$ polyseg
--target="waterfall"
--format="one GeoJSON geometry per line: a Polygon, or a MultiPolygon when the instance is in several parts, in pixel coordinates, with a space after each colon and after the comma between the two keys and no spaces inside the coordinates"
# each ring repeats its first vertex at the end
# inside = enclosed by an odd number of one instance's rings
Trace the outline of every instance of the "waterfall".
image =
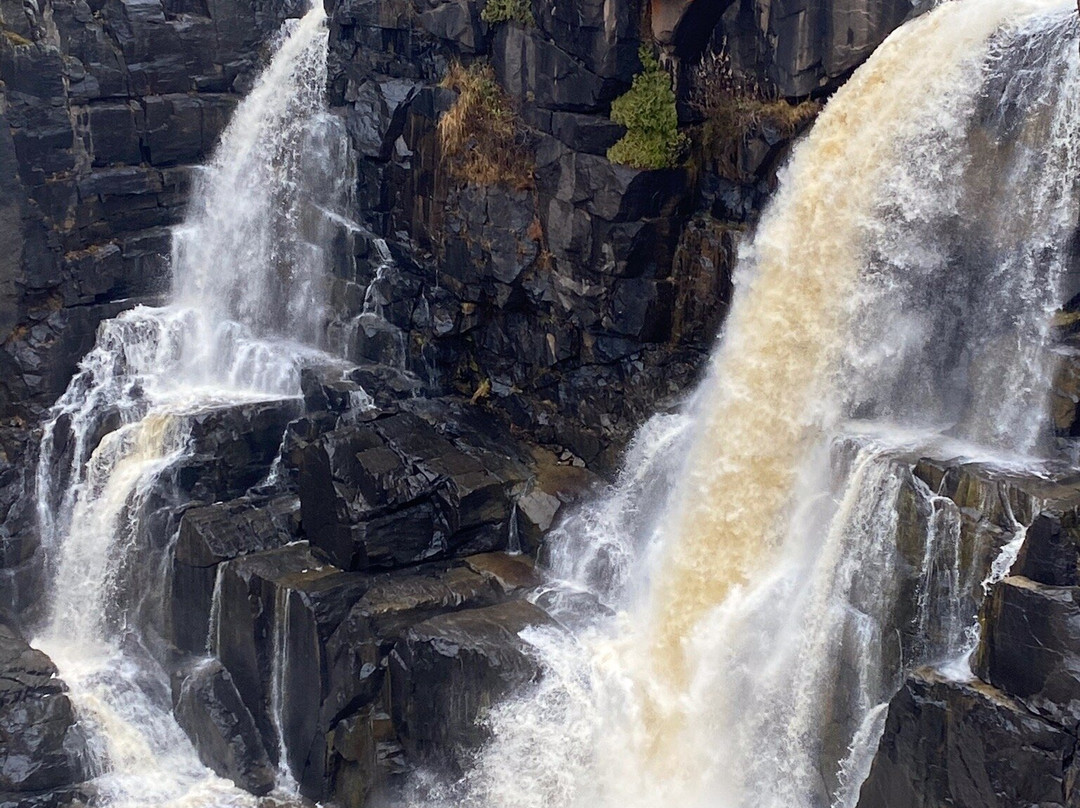
{"type": "Polygon", "coordinates": [[[185,222],[174,232],[173,289],[169,303],[161,308],[138,307],[102,324],[95,344],[44,425],[37,479],[39,518],[51,574],[48,619],[33,642],[55,660],[81,721],[89,727],[98,775],[93,783],[96,804],[114,806],[255,805],[255,799],[207,771],[172,715],[169,681],[157,655],[169,540],[146,518],[170,487],[165,472],[192,452],[192,418],[216,408],[298,396],[300,365],[317,355],[326,313],[330,214],[345,198],[347,136],[325,107],[327,28],[321,2],[301,19],[286,22],[268,67],[238,108],[210,164],[200,171],[185,222]]]}
{"type": "MultiPolygon", "coordinates": [[[[419,777],[405,796],[410,803],[523,808],[684,805],[726,808],[851,808],[884,728],[885,706],[913,666],[954,661],[967,652],[974,616],[971,571],[961,568],[957,509],[913,478],[906,457],[947,441],[969,456],[1022,465],[1036,464],[1047,447],[1050,315],[1061,305],[1068,250],[1078,217],[1080,62],[1075,4],[1055,0],[961,0],[941,4],[897,30],[833,97],[782,173],[780,188],[738,261],[734,301],[706,379],[683,415],[656,417],[638,435],[616,484],[605,498],[569,519],[550,540],[549,564],[557,584],[543,598],[563,620],[584,589],[598,603],[590,620],[566,619],[573,631],[533,630],[526,635],[544,663],[541,682],[491,711],[492,739],[459,783],[419,777]],[[913,579],[897,556],[901,499],[913,496],[925,541],[913,579]]],[[[1011,564],[1008,548],[998,558],[996,576],[1011,564]]]]}

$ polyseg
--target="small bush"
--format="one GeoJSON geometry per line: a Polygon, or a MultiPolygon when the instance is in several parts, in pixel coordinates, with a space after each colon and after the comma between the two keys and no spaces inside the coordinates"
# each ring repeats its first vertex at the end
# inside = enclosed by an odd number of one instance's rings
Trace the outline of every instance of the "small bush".
{"type": "Polygon", "coordinates": [[[678,163],[686,141],[679,131],[675,96],[669,74],[647,48],[643,46],[640,55],[643,67],[641,72],[635,77],[631,89],[612,104],[611,119],[627,128],[627,134],[608,151],[608,160],[641,169],[657,169],[671,167],[678,163]]]}
{"type": "Polygon", "coordinates": [[[675,96],[669,74],[647,48],[643,46],[640,54],[643,70],[634,78],[631,88],[612,103],[611,119],[627,128],[627,134],[610,148],[607,155],[609,160],[641,169],[658,169],[671,167],[678,164],[686,141],[679,131],[675,96]]]}
{"type": "Polygon", "coordinates": [[[454,63],[441,85],[460,93],[457,100],[438,122],[438,134],[443,155],[452,175],[466,182],[481,185],[505,184],[521,190],[533,187],[533,163],[523,128],[510,99],[498,84],[491,66],[477,63],[467,68],[454,63]]]}
{"type": "Polygon", "coordinates": [[[515,21],[527,25],[533,25],[535,21],[531,9],[529,0],[488,0],[481,14],[481,19],[489,24],[493,24],[510,21],[515,21]]]}

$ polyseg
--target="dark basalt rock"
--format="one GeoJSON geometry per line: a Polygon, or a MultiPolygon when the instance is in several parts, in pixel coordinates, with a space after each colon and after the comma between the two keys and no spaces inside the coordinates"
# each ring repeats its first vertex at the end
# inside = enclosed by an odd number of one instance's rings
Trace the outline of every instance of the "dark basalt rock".
{"type": "Polygon", "coordinates": [[[983,612],[983,636],[972,667],[977,675],[1007,693],[1028,709],[1075,734],[1080,726],[1080,605],[1075,587],[1059,587],[1040,584],[1023,577],[1012,576],[994,586],[983,612]]]}
{"type": "MultiPolygon", "coordinates": [[[[33,649],[10,627],[0,623],[0,804],[34,804],[42,792],[62,791],[86,779],[90,775],[86,740],[77,724],[72,707],[54,665],[44,653],[33,649]]],[[[40,797],[41,804],[47,805],[50,798],[40,797]]]]}
{"type": "Polygon", "coordinates": [[[294,399],[221,407],[202,412],[191,418],[192,453],[172,470],[181,488],[199,500],[214,501],[238,498],[264,478],[281,448],[282,437],[289,422],[300,414],[303,403],[294,399]]]}
{"type": "Polygon", "coordinates": [[[0,808],[84,808],[92,803],[93,795],[93,789],[87,784],[59,788],[36,794],[24,794],[0,792],[0,808]]]}
{"type": "Polygon", "coordinates": [[[248,498],[187,509],[181,517],[173,556],[171,596],[172,610],[172,642],[182,650],[195,653],[205,652],[215,582],[220,563],[242,556],[283,546],[299,538],[299,502],[295,496],[287,495],[272,499],[248,498]]]}
{"type": "Polygon", "coordinates": [[[677,54],[691,59],[710,43],[714,46],[725,43],[735,69],[770,82],[782,96],[802,96],[836,86],[896,28],[913,13],[913,5],[905,0],[833,0],[814,4],[803,0],[766,0],[756,3],[745,0],[728,4],[720,4],[702,0],[681,3],[669,0],[660,6],[682,6],[682,11],[659,25],[654,15],[654,31],[661,39],[672,43],[677,54]]]}
{"type": "Polygon", "coordinates": [[[483,575],[464,567],[443,568],[439,565],[426,565],[417,569],[376,576],[368,590],[356,603],[332,640],[334,645],[343,649],[374,642],[383,654],[388,653],[409,627],[437,615],[461,609],[494,605],[499,599],[499,590],[483,575]]]}
{"type": "Polygon", "coordinates": [[[1011,572],[1042,584],[1060,587],[1071,587],[1080,585],[1080,515],[1075,508],[1056,509],[1042,512],[1027,529],[1023,545],[1011,572]]]}
{"type": "Polygon", "coordinates": [[[345,573],[313,556],[306,544],[296,544],[225,562],[221,575],[218,628],[214,650],[233,678],[241,697],[252,715],[272,760],[279,756],[277,725],[285,738],[288,765],[305,790],[316,798],[322,796],[326,728],[320,725],[320,710],[326,694],[325,653],[326,642],[370,584],[366,576],[345,573]]]}
{"type": "Polygon", "coordinates": [[[1051,413],[1054,430],[1057,435],[1069,438],[1080,436],[1080,348],[1076,334],[1071,334],[1061,345],[1055,346],[1053,353],[1057,368],[1053,381],[1051,392],[1051,413]]]}
{"type": "Polygon", "coordinates": [[[534,28],[517,25],[504,25],[497,28],[492,49],[495,69],[500,83],[512,97],[544,109],[586,113],[595,112],[614,96],[614,88],[534,28]]]}
{"type": "Polygon", "coordinates": [[[299,482],[304,529],[312,545],[323,550],[334,563],[345,569],[389,568],[450,555],[504,548],[508,537],[511,508],[509,489],[520,481],[505,464],[497,467],[459,449],[413,413],[400,413],[365,424],[340,427],[306,446],[301,463],[299,482]]]}
{"type": "Polygon", "coordinates": [[[885,729],[871,771],[861,790],[857,808],[919,808],[942,805],[971,808],[1037,805],[1046,808],[1062,808],[1076,804],[1075,779],[1072,762],[1075,738],[1057,726],[1034,715],[999,690],[980,682],[967,684],[950,681],[925,668],[911,677],[890,704],[885,729]]]}
{"type": "Polygon", "coordinates": [[[216,659],[203,659],[174,674],[174,713],[177,721],[192,740],[202,762],[220,776],[231,780],[238,786],[256,795],[269,794],[276,782],[276,775],[250,712],[244,704],[228,671],[216,659]]]}
{"type": "MultiPolygon", "coordinates": [[[[347,597],[358,598],[366,584],[354,576],[342,576],[339,570],[313,556],[306,544],[301,543],[242,557],[225,563],[221,573],[216,635],[213,639],[214,651],[234,679],[246,705],[252,714],[271,755],[276,761],[277,741],[273,715],[274,671],[280,678],[298,674],[282,656],[306,670],[312,645],[318,645],[311,632],[319,620],[303,611],[311,611],[312,602],[294,597],[294,593],[305,590],[324,591],[327,584],[345,587],[347,597]],[[294,648],[299,649],[299,655],[291,653],[294,648]]],[[[286,705],[301,711],[306,705],[299,694],[286,705]]]]}
{"type": "Polygon", "coordinates": [[[480,721],[490,706],[537,678],[540,670],[518,634],[527,627],[554,625],[542,610],[524,601],[512,601],[499,605],[438,616],[410,628],[389,657],[395,722],[402,744],[414,760],[460,767],[468,750],[477,748],[488,736],[480,721]]]}

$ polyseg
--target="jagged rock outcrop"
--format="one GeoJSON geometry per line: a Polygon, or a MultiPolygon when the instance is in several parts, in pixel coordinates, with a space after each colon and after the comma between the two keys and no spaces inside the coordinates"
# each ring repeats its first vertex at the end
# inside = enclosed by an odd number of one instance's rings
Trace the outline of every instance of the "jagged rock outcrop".
{"type": "Polygon", "coordinates": [[[0,622],[0,805],[8,806],[39,805],[44,806],[68,799],[78,793],[76,786],[90,775],[90,763],[85,736],[77,725],[73,709],[51,660],[43,653],[33,649],[10,627],[0,622]]]}
{"type": "Polygon", "coordinates": [[[178,723],[192,739],[203,762],[220,776],[231,780],[238,786],[256,795],[267,794],[276,784],[276,771],[271,765],[263,743],[250,712],[245,706],[233,680],[222,664],[217,659],[205,659],[177,672],[174,696],[174,714],[178,723]]]}
{"type": "Polygon", "coordinates": [[[979,652],[972,667],[980,678],[1007,693],[1031,712],[1042,716],[1074,735],[1080,725],[1080,609],[1076,601],[1078,588],[1050,586],[1017,575],[1006,578],[994,587],[983,615],[984,630],[979,652]]]}
{"type": "Polygon", "coordinates": [[[710,39],[714,47],[726,46],[736,69],[763,78],[783,96],[804,96],[834,87],[868,56],[893,30],[919,9],[921,4],[903,0],[829,0],[825,2],[808,2],[804,0],[734,0],[730,2],[667,0],[658,4],[652,20],[653,31],[660,40],[672,43],[677,53],[694,58],[710,39]]]}
{"type": "Polygon", "coordinates": [[[488,709],[516,689],[536,679],[540,668],[519,636],[524,629],[552,625],[552,620],[539,608],[519,599],[499,605],[438,616],[411,627],[395,648],[390,660],[395,723],[402,728],[406,749],[415,761],[460,767],[465,761],[460,752],[478,747],[488,736],[481,721],[488,709]]]}
{"type": "Polygon", "coordinates": [[[305,449],[299,480],[304,529],[314,544],[343,569],[394,568],[451,554],[459,555],[505,548],[509,537],[512,488],[523,485],[530,473],[523,462],[481,450],[468,454],[439,435],[434,429],[412,413],[399,413],[356,426],[343,427],[320,437],[305,449]]]}
{"type": "Polygon", "coordinates": [[[1073,757],[1075,738],[1059,727],[1032,714],[1002,692],[981,682],[963,683],[948,680],[926,669],[911,677],[891,703],[883,738],[867,781],[863,784],[858,805],[862,808],[912,808],[935,805],[950,805],[959,808],[984,808],[1027,805],[1067,807],[1075,804],[1073,757]]]}
{"type": "Polygon", "coordinates": [[[299,539],[299,498],[287,494],[273,498],[249,497],[186,509],[181,517],[172,558],[170,639],[180,650],[202,654],[208,647],[208,629],[219,567],[222,562],[252,553],[278,548],[299,539]]]}
{"type": "MultiPolygon", "coordinates": [[[[968,683],[951,680],[930,668],[916,672],[890,702],[884,732],[858,804],[862,808],[896,808],[944,804],[975,807],[1032,804],[1063,807],[1076,804],[1074,755],[1080,698],[1080,615],[1075,604],[1077,559],[1076,526],[1080,495],[1075,474],[1061,473],[1038,477],[965,465],[949,467],[923,461],[923,477],[931,488],[952,498],[963,517],[962,553],[977,570],[989,570],[985,538],[997,534],[990,544],[999,546],[1021,526],[1025,526],[1024,543],[1007,577],[990,584],[980,611],[980,640],[970,666],[975,676],[968,683]]],[[[985,591],[982,574],[971,577],[973,602],[985,591]]]]}

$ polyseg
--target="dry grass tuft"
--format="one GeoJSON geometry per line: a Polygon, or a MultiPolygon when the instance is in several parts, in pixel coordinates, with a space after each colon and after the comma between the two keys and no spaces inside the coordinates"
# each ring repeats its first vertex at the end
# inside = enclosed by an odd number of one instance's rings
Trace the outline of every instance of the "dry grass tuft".
{"type": "Polygon", "coordinates": [[[793,102],[779,96],[773,91],[734,72],[726,48],[722,47],[720,51],[706,55],[692,73],[690,99],[706,120],[702,134],[703,143],[707,155],[724,163],[734,164],[740,144],[750,136],[770,130],[784,139],[794,136],[816,117],[822,106],[819,101],[809,99],[793,102]]]}
{"type": "Polygon", "coordinates": [[[3,28],[3,34],[8,41],[13,45],[17,47],[22,47],[32,45],[32,41],[12,30],[7,28],[3,28]]]}
{"type": "Polygon", "coordinates": [[[510,99],[496,81],[491,66],[477,63],[466,68],[455,62],[440,85],[457,91],[459,95],[457,100],[438,122],[438,134],[443,155],[453,176],[465,182],[478,185],[502,184],[521,190],[532,188],[534,183],[534,165],[522,124],[510,99]]]}

